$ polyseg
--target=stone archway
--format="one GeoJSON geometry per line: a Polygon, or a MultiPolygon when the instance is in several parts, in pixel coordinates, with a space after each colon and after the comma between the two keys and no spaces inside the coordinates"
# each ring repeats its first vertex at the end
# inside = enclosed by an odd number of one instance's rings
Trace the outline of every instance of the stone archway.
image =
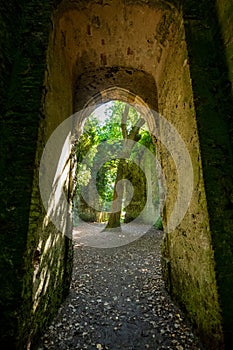
{"type": "MultiPolygon", "coordinates": [[[[220,338],[221,318],[219,313],[218,298],[214,270],[214,261],[208,225],[208,216],[204,189],[193,97],[184,28],[181,15],[175,8],[158,2],[152,6],[144,6],[140,3],[121,3],[113,1],[111,4],[89,3],[85,6],[76,4],[71,5],[66,3],[57,10],[54,19],[54,30],[51,36],[48,54],[48,72],[46,79],[47,93],[45,97],[45,111],[47,123],[47,135],[67,117],[84,106],[90,98],[108,88],[115,86],[128,90],[144,99],[149,106],[163,114],[168,121],[175,127],[185,144],[192,160],[194,176],[193,196],[185,216],[178,228],[171,233],[167,234],[163,249],[164,258],[163,263],[166,281],[171,293],[184,305],[193,321],[207,340],[213,332],[220,338]],[[206,323],[206,308],[208,304],[210,319],[206,323]],[[208,269],[201,268],[208,265],[208,269]]],[[[161,144],[160,149],[161,163],[166,177],[168,194],[164,212],[164,221],[165,227],[172,212],[179,189],[176,167],[170,153],[161,144]]]]}
{"type": "MultiPolygon", "coordinates": [[[[229,13],[225,0],[218,0],[217,5],[221,11],[217,14],[212,1],[200,1],[194,6],[193,1],[185,1],[181,7],[181,1],[78,1],[64,0],[59,2],[48,1],[39,3],[31,1],[24,9],[24,19],[21,24],[6,21],[10,36],[5,36],[13,53],[19,47],[14,56],[14,70],[11,60],[2,58],[9,70],[3,81],[8,85],[3,146],[8,150],[3,156],[3,163],[8,167],[9,159],[18,159],[11,172],[8,168],[3,182],[6,186],[8,203],[4,203],[3,225],[8,235],[13,237],[14,242],[10,242],[4,237],[4,256],[11,278],[3,286],[4,313],[6,317],[4,339],[20,349],[31,342],[36,334],[42,330],[56,311],[69,287],[72,263],[72,242],[59,232],[48,219],[40,199],[38,170],[43,149],[51,135],[58,126],[97,93],[113,86],[132,92],[165,117],[176,129],[183,140],[192,160],[194,178],[193,195],[184,219],[176,229],[166,235],[163,248],[163,264],[165,280],[171,293],[185,308],[209,348],[217,349],[222,346],[222,327],[227,338],[232,339],[232,218],[231,155],[228,122],[225,112],[225,87],[227,66],[231,67],[230,54],[226,54],[229,62],[221,61],[217,51],[223,48],[221,39],[212,41],[219,23],[226,42],[224,48],[229,44],[228,35],[232,29],[225,24],[225,13],[229,13]],[[48,24],[52,13],[50,36],[47,43],[48,24]],[[214,18],[208,19],[209,9],[213,10],[214,18]],[[20,173],[19,181],[14,183],[15,173],[20,173]],[[19,42],[12,37],[21,28],[16,38],[21,38],[19,42]],[[46,63],[41,51],[47,51],[46,63]],[[214,63],[219,59],[220,68],[214,63]],[[41,77],[45,69],[44,83],[41,77]],[[18,276],[14,282],[14,273],[18,276]]],[[[157,145],[160,149],[160,160],[168,185],[168,195],[164,212],[164,225],[169,220],[179,188],[179,183],[175,163],[164,145],[157,145]]],[[[64,192],[69,193],[70,182],[66,175],[64,192]]],[[[70,159],[67,151],[68,167],[70,159]]],[[[227,103],[232,101],[228,96],[227,103]]]]}

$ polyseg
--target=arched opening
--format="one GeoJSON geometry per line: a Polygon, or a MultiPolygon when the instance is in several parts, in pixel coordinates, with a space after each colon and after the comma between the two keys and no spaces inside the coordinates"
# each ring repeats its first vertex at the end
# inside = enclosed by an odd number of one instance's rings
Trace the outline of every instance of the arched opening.
{"type": "Polygon", "coordinates": [[[197,327],[208,349],[223,349],[223,337],[227,348],[232,348],[233,301],[231,293],[233,287],[232,220],[232,154],[231,149],[232,117],[232,27],[228,23],[233,23],[231,1],[227,0],[206,1],[146,0],[61,0],[23,1],[9,0],[1,11],[0,61],[1,119],[1,201],[0,226],[4,233],[1,237],[1,310],[0,341],[4,348],[30,349],[34,336],[44,329],[54,315],[69,289],[72,268],[71,211],[73,161],[72,152],[72,141],[62,133],[56,135],[51,153],[47,155],[48,167],[39,167],[43,151],[57,127],[72,114],[81,110],[92,97],[110,88],[122,88],[142,98],[153,109],[159,112],[165,119],[155,120],[160,139],[157,145],[160,164],[168,187],[163,216],[165,236],[162,252],[163,273],[167,288],[171,294],[186,310],[191,320],[197,327]],[[179,169],[189,169],[174,145],[174,126],[183,141],[193,167],[193,185],[190,186],[190,176],[182,173],[179,169]],[[40,175],[51,179],[45,191],[45,207],[40,194],[40,175]]]}
{"type": "MultiPolygon", "coordinates": [[[[93,111],[99,99],[102,103],[114,99],[119,99],[130,104],[144,101],[148,109],[161,113],[171,126],[167,129],[162,118],[157,118],[149,113],[148,124],[152,131],[157,130],[161,138],[158,147],[159,161],[164,172],[168,193],[163,214],[164,227],[170,227],[166,233],[163,246],[163,269],[167,287],[172,295],[185,307],[191,319],[198,327],[204,338],[208,339],[213,332],[221,338],[219,308],[214,269],[214,264],[209,227],[195,114],[186,43],[182,16],[174,7],[157,3],[152,6],[142,6],[141,2],[131,3],[113,1],[110,5],[102,6],[102,2],[89,3],[88,8],[71,4],[59,7],[54,16],[54,29],[51,34],[47,62],[47,73],[45,79],[44,113],[45,121],[41,124],[39,154],[54,131],[64,120],[74,113],[78,113],[89,104],[88,112],[93,111]],[[185,169],[186,165],[176,148],[171,149],[169,145],[173,143],[173,127],[176,130],[192,163],[193,171],[193,184],[191,190],[192,194],[185,209],[179,205],[186,196],[185,189],[189,187],[190,177],[179,178],[179,169],[185,169]],[[215,314],[206,321],[206,307],[209,315],[215,314]],[[124,18],[124,27],[118,25],[124,18]],[[177,224],[177,216],[182,218],[177,224]],[[208,265],[207,269],[201,268],[208,265]]],[[[53,281],[44,276],[55,276],[50,272],[56,270],[56,282],[60,287],[70,276],[71,245],[66,235],[53,235],[56,231],[48,219],[48,213],[43,213],[43,219],[37,233],[36,239],[38,248],[42,251],[54,247],[50,253],[52,257],[50,267],[46,263],[46,258],[41,259],[41,264],[34,277],[34,313],[43,304],[43,292],[50,293],[53,281]]],[[[64,141],[57,139],[54,146],[58,158],[53,170],[63,182],[60,189],[66,200],[70,194],[70,185],[72,181],[67,170],[70,164],[71,140],[67,140],[64,133],[64,141]],[[59,160],[63,153],[62,168],[57,172],[59,160]]],[[[84,111],[75,125],[79,135],[86,117],[84,111]]],[[[63,227],[67,227],[70,235],[70,217],[66,215],[62,223],[63,227]]],[[[48,159],[52,162],[54,157],[51,153],[48,159]]],[[[51,184],[56,184],[53,177],[51,184]]],[[[57,212],[62,208],[58,205],[57,212]]]]}
{"type": "MultiPolygon", "coordinates": [[[[118,87],[112,87],[95,96],[88,102],[80,120],[80,126],[83,130],[83,135],[80,130],[76,130],[81,139],[76,142],[76,150],[79,161],[77,175],[78,189],[74,198],[74,222],[78,225],[77,215],[82,221],[93,222],[105,222],[106,227],[99,231],[103,239],[103,230],[115,229],[121,231],[123,224],[132,222],[136,225],[144,225],[143,230],[135,239],[146,232],[151,226],[161,224],[162,203],[164,202],[164,191],[162,191],[161,170],[157,163],[156,156],[156,138],[152,133],[155,127],[155,120],[152,112],[142,99],[129,91],[118,87]],[[123,181],[120,188],[118,181],[123,181]],[[126,185],[128,181],[133,188],[126,185]],[[94,146],[94,153],[90,150],[94,146]],[[87,126],[83,124],[86,120],[87,126]],[[107,197],[104,192],[108,193],[107,197]]],[[[123,240],[120,244],[130,243],[130,236],[127,240],[123,240]]],[[[82,233],[77,226],[76,237],[82,233]]],[[[89,232],[94,229],[89,225],[89,232]]]]}

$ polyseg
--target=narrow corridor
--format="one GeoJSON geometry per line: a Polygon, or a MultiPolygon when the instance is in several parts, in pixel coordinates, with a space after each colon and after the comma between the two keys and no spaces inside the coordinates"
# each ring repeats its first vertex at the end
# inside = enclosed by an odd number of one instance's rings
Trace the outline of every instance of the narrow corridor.
{"type": "Polygon", "coordinates": [[[187,321],[180,310],[172,303],[164,288],[164,284],[161,277],[160,254],[160,247],[162,232],[151,229],[147,234],[130,244],[120,247],[108,249],[100,249],[83,246],[75,242],[73,279],[70,294],[53,323],[45,333],[38,350],[52,349],[56,350],[91,349],[127,350],[157,349],[196,350],[203,349],[187,321]]]}

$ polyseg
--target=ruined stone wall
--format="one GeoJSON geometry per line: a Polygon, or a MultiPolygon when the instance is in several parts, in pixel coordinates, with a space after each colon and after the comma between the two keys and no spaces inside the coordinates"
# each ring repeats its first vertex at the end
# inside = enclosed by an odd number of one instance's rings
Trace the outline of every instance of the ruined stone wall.
{"type": "MultiPolygon", "coordinates": [[[[163,258],[162,262],[168,289],[173,296],[187,311],[193,323],[197,325],[202,338],[209,348],[221,348],[222,339],[221,330],[221,312],[219,307],[214,265],[214,254],[212,244],[203,177],[202,162],[193,97],[192,82],[190,75],[190,63],[187,49],[185,32],[181,21],[179,30],[172,40],[172,46],[164,68],[159,77],[158,89],[159,93],[159,111],[169,120],[179,133],[183,140],[191,158],[193,170],[192,198],[182,221],[175,229],[165,233],[163,248],[163,258]]],[[[177,167],[169,152],[162,147],[161,159],[167,186],[167,195],[163,219],[166,227],[171,217],[178,194],[188,179],[188,173],[183,177],[178,176],[177,167]]],[[[189,195],[183,191],[182,196],[189,195]]],[[[162,136],[165,131],[161,130],[162,136]]]]}
{"type": "Polygon", "coordinates": [[[219,14],[225,10],[225,19],[229,18],[232,14],[226,2],[218,2],[220,13],[216,12],[216,8],[211,4],[205,8],[203,4],[199,4],[199,10],[191,16],[190,9],[186,7],[185,18],[185,26],[188,48],[191,74],[200,145],[205,187],[209,216],[210,228],[214,253],[216,274],[220,305],[222,312],[226,347],[231,347],[232,338],[233,308],[231,295],[232,287],[232,268],[233,264],[232,247],[232,166],[232,148],[231,144],[232,126],[232,102],[231,87],[229,83],[229,73],[230,69],[228,51],[229,45],[224,44],[223,38],[231,29],[219,14]]]}
{"type": "Polygon", "coordinates": [[[52,134],[61,123],[72,114],[72,86],[66,63],[64,62],[62,49],[58,52],[54,51],[54,33],[51,29],[53,25],[52,9],[55,10],[51,5],[47,25],[50,30],[47,34],[47,45],[44,60],[44,67],[42,84],[43,88],[40,95],[41,101],[40,111],[41,117],[38,124],[37,147],[35,155],[28,230],[27,241],[27,255],[24,262],[31,274],[24,275],[23,297],[28,303],[30,315],[30,320],[25,322],[25,306],[21,316],[21,321],[26,337],[25,342],[33,346],[38,336],[48,326],[68,292],[71,278],[73,253],[71,233],[71,220],[69,207],[70,203],[69,193],[71,161],[70,157],[71,145],[65,132],[58,133],[57,137],[53,138],[52,146],[46,154],[43,153],[52,134]],[[62,196],[67,196],[67,201],[62,201],[62,196]],[[53,211],[53,219],[48,215],[53,211]],[[44,197],[40,195],[46,193],[50,192],[44,197]],[[44,163],[40,164],[43,155],[44,163]],[[41,181],[41,177],[46,181],[41,181]]]}
{"type": "MultiPolygon", "coordinates": [[[[231,337],[231,330],[233,309],[231,297],[232,285],[232,191],[230,143],[228,133],[231,124],[230,117],[230,97],[226,97],[226,66],[232,73],[231,46],[228,34],[231,9],[229,0],[218,1],[219,16],[210,5],[212,1],[184,1],[183,15],[179,1],[103,1],[63,1],[55,10],[53,1],[32,1],[23,3],[22,16],[15,1],[11,0],[2,13],[1,23],[3,36],[0,36],[1,55],[0,78],[2,124],[1,139],[1,196],[1,225],[4,234],[1,239],[2,280],[1,285],[2,344],[6,347],[19,350],[29,347],[35,335],[41,332],[55,313],[68,289],[71,272],[72,249],[70,239],[58,231],[48,218],[41,202],[38,184],[39,163],[45,144],[58,125],[97,93],[114,85],[124,88],[141,97],[151,108],[158,109],[177,129],[184,140],[192,160],[194,172],[194,190],[190,205],[184,219],[177,229],[166,236],[164,247],[164,270],[168,287],[175,298],[185,307],[209,348],[218,349],[222,344],[221,321],[218,296],[223,313],[225,333],[231,337]],[[214,41],[221,26],[222,38],[214,41]],[[215,264],[217,273],[217,288],[215,278],[215,264]]],[[[164,223],[168,222],[179,188],[179,180],[172,157],[162,147],[161,158],[169,189],[164,214],[164,223]]],[[[58,142],[61,151],[63,144],[58,142]]],[[[56,165],[52,170],[56,174],[56,165]]]]}
{"type": "Polygon", "coordinates": [[[15,317],[15,310],[19,304],[21,287],[22,283],[18,271],[20,270],[21,256],[24,244],[24,236],[21,240],[18,237],[20,231],[26,231],[25,224],[21,218],[22,213],[19,204],[25,204],[26,195],[21,203],[22,196],[17,199],[16,194],[20,188],[20,184],[13,184],[15,175],[14,171],[20,169],[19,164],[13,164],[13,169],[9,169],[10,164],[16,161],[19,154],[15,149],[20,137],[15,129],[11,119],[13,115],[10,98],[10,84],[14,68],[14,63],[17,53],[16,48],[19,37],[17,29],[19,28],[21,17],[21,6],[17,5],[17,1],[9,1],[8,3],[0,6],[0,124],[1,128],[0,145],[0,177],[0,227],[1,231],[0,240],[0,279],[1,283],[0,298],[0,327],[1,337],[9,338],[17,328],[17,321],[15,317]],[[14,8],[17,12],[14,16],[14,8]],[[17,204],[19,208],[16,209],[17,204]],[[9,330],[9,323],[11,326],[9,330]]]}
{"type": "MultiPolygon", "coordinates": [[[[146,101],[152,108],[158,103],[159,111],[173,124],[184,141],[193,163],[194,177],[194,189],[192,199],[185,217],[176,230],[168,235],[164,250],[166,264],[163,269],[169,274],[167,279],[172,293],[186,309],[193,322],[197,324],[199,330],[208,346],[218,348],[222,344],[221,320],[214,266],[214,258],[203,178],[201,155],[199,147],[198,135],[190,72],[190,64],[182,18],[175,8],[155,3],[150,7],[141,7],[141,3],[129,3],[127,7],[115,2],[101,6],[97,2],[89,3],[85,6],[77,3],[71,10],[64,1],[63,12],[57,16],[58,42],[64,42],[65,56],[73,73],[73,77],[78,77],[76,91],[76,108],[82,108],[83,102],[87,102],[94,94],[114,85],[126,88],[136,94],[140,93],[141,89],[137,90],[134,78],[140,71],[153,77],[157,85],[154,91],[154,105],[153,98],[146,101]],[[126,72],[129,76],[128,82],[122,78],[126,72]]],[[[179,181],[188,181],[184,178],[180,180],[177,175],[176,167],[169,154],[163,150],[161,156],[167,181],[168,191],[164,213],[164,222],[166,226],[176,201],[180,185],[179,181]]],[[[145,91],[139,96],[144,97],[150,89],[145,85],[145,91]]]]}
{"type": "Polygon", "coordinates": [[[232,1],[228,0],[217,0],[216,5],[216,9],[219,23],[221,27],[221,34],[223,41],[226,60],[228,66],[229,78],[232,82],[233,78],[233,64],[232,60],[233,52],[233,41],[232,37],[233,31],[233,20],[232,22],[233,14],[233,6],[232,1]]]}
{"type": "Polygon", "coordinates": [[[233,140],[233,120],[232,115],[233,75],[233,11],[233,5],[231,1],[227,0],[217,0],[216,3],[216,13],[218,21],[218,25],[215,25],[215,35],[218,39],[217,41],[219,48],[218,52],[221,58],[219,62],[219,66],[221,74],[220,81],[221,86],[222,90],[222,101],[225,105],[225,114],[228,122],[230,126],[229,130],[230,134],[230,139],[233,140]]]}
{"type": "MultiPolygon", "coordinates": [[[[63,299],[70,273],[63,277],[68,255],[64,238],[52,245],[45,240],[45,234],[40,232],[43,218],[43,207],[41,203],[35,176],[33,188],[33,177],[38,168],[34,169],[38,135],[39,124],[43,122],[44,114],[42,97],[44,92],[44,79],[46,64],[46,53],[51,25],[52,1],[32,1],[28,3],[9,1],[1,9],[1,67],[0,71],[1,83],[1,190],[1,304],[0,344],[3,348],[14,349],[24,349],[29,346],[34,334],[42,329],[49,321],[54,314],[63,299]],[[37,251],[39,242],[41,250],[37,251]],[[48,282],[48,274],[52,275],[48,282]]],[[[37,165],[46,140],[41,127],[36,164],[37,165]]],[[[55,231],[51,224],[48,229],[51,233],[55,231]]]]}

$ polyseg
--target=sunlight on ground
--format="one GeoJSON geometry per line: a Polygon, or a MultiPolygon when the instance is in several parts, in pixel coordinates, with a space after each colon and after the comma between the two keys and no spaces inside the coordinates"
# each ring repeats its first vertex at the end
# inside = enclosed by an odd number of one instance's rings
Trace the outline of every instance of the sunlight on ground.
{"type": "Polygon", "coordinates": [[[109,229],[108,231],[103,231],[106,225],[107,224],[93,223],[88,223],[81,221],[78,227],[73,228],[73,238],[75,247],[82,245],[91,247],[100,248],[110,248],[122,246],[130,243],[138,239],[147,233],[151,226],[152,225],[140,224],[131,224],[133,223],[125,224],[121,224],[121,231],[113,229],[109,229]]]}

